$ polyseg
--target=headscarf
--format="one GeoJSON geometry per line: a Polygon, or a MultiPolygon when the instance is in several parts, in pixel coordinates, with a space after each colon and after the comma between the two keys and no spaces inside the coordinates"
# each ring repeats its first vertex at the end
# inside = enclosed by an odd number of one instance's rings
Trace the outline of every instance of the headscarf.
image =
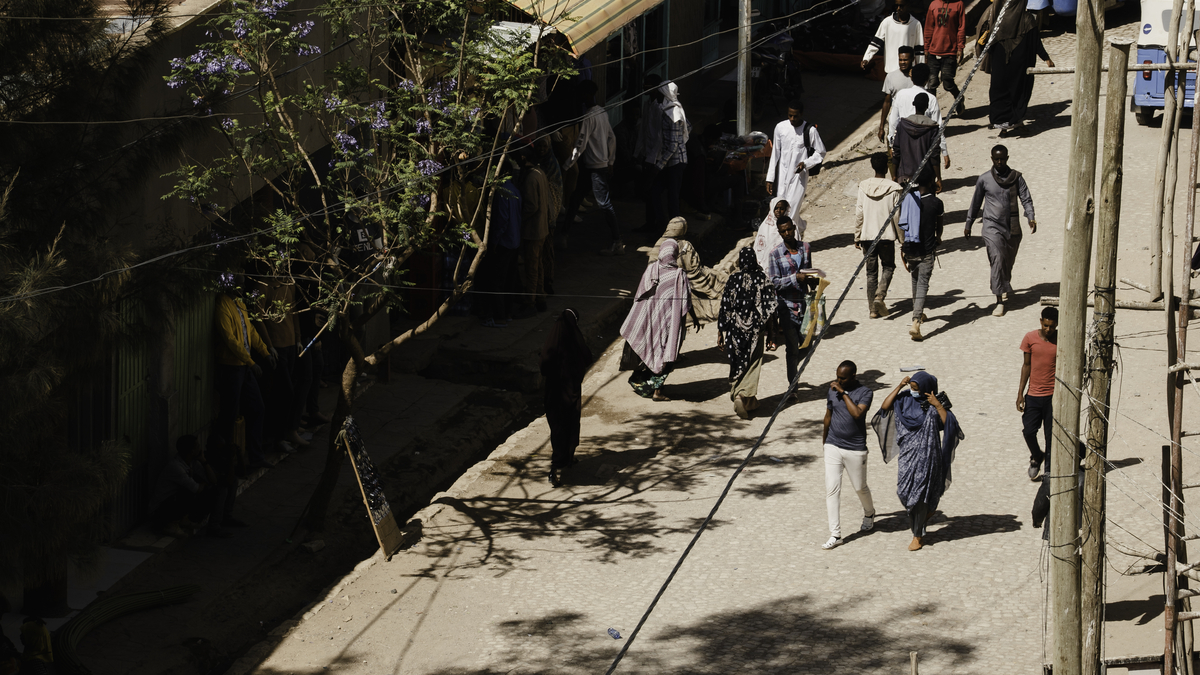
{"type": "MultiPolygon", "coordinates": [[[[754,243],[754,251],[760,267],[765,270],[768,265],[770,254],[783,240],[779,234],[776,219],[774,213],[775,207],[780,201],[787,201],[781,197],[775,197],[770,203],[767,215],[760,225],[754,243]]],[[[807,226],[805,219],[798,217],[793,219],[797,238],[802,239],[807,226]]]]}
{"type": "Polygon", "coordinates": [[[557,396],[569,398],[566,394],[574,393],[572,400],[578,398],[581,384],[586,371],[593,361],[593,355],[578,325],[578,314],[575,309],[568,308],[561,313],[551,330],[542,348],[540,369],[547,382],[546,389],[546,397],[557,396]],[[551,391],[552,387],[561,391],[551,391]]]}
{"type": "Polygon", "coordinates": [[[656,375],[661,374],[665,365],[678,359],[682,338],[683,318],[691,308],[690,287],[686,274],[676,263],[679,248],[674,239],[668,239],[662,244],[657,260],[650,263],[644,272],[634,296],[634,303],[621,329],[621,334],[646,366],[656,375]]]}
{"type": "Polygon", "coordinates": [[[656,242],[650,253],[651,259],[656,260],[663,244],[668,240],[680,240],[686,235],[688,228],[688,224],[685,218],[681,217],[675,217],[669,221],[663,234],[656,242]]]}
{"type": "Polygon", "coordinates": [[[939,436],[940,416],[932,406],[921,407],[926,394],[938,392],[937,378],[920,370],[910,380],[918,385],[920,398],[909,395],[897,396],[893,406],[896,414],[896,439],[900,457],[897,481],[897,494],[907,510],[924,501],[931,513],[937,508],[940,498],[951,483],[951,467],[956,446],[964,437],[953,413],[947,410],[945,425],[939,436]]]}
{"type": "Polygon", "coordinates": [[[34,617],[29,617],[21,624],[20,635],[24,649],[21,661],[26,662],[35,660],[53,664],[53,655],[51,639],[47,626],[41,619],[34,617]]]}
{"type": "Polygon", "coordinates": [[[730,362],[730,379],[734,382],[738,381],[748,369],[762,332],[770,318],[775,315],[778,303],[774,288],[758,262],[754,250],[744,246],[739,253],[739,271],[731,275],[726,284],[722,299],[717,328],[724,339],[725,349],[730,362]]]}
{"type": "Polygon", "coordinates": [[[672,82],[666,82],[659,87],[659,91],[663,96],[663,100],[660,106],[664,114],[668,117],[672,124],[682,124],[682,140],[685,144],[690,136],[690,126],[682,106],[678,99],[678,86],[672,82]]]}
{"type": "Polygon", "coordinates": [[[1027,34],[1036,28],[1036,20],[1027,9],[1025,0],[1002,0],[998,3],[995,1],[991,9],[995,17],[1002,9],[1003,4],[1007,4],[1002,22],[994,25],[995,34],[994,41],[1005,51],[1005,63],[1009,61],[1013,52],[1027,34]]]}

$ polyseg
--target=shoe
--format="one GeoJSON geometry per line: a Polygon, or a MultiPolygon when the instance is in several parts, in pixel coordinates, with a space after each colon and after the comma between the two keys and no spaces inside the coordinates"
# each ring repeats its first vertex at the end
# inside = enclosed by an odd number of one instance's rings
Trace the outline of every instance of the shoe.
{"type": "Polygon", "coordinates": [[[908,548],[909,551],[914,551],[919,550],[924,546],[923,542],[922,537],[914,537],[908,548]]]}
{"type": "Polygon", "coordinates": [[[560,487],[562,483],[561,479],[558,473],[559,469],[551,469],[549,473],[549,480],[551,484],[555,487],[560,487]]]}
{"type": "Polygon", "coordinates": [[[917,319],[912,322],[909,332],[910,336],[913,341],[922,341],[924,338],[921,333],[920,328],[922,322],[921,319],[917,319]]]}
{"type": "Polygon", "coordinates": [[[863,532],[867,532],[873,530],[874,526],[874,516],[864,516],[861,524],[860,531],[863,532]]]}
{"type": "Polygon", "coordinates": [[[246,522],[240,520],[232,516],[226,516],[221,522],[222,527],[232,527],[239,528],[249,526],[246,522]]]}
{"type": "Polygon", "coordinates": [[[839,546],[843,544],[844,542],[842,538],[835,536],[831,536],[827,542],[822,545],[822,549],[826,550],[830,550],[839,546]]]}
{"type": "Polygon", "coordinates": [[[1031,462],[1028,469],[1027,474],[1031,481],[1035,481],[1038,479],[1040,472],[1040,462],[1031,462]]]}
{"type": "Polygon", "coordinates": [[[596,206],[595,202],[590,198],[585,197],[581,203],[581,208],[591,208],[596,206]]]}
{"type": "Polygon", "coordinates": [[[878,297],[874,302],[874,308],[879,317],[886,317],[890,314],[887,306],[884,300],[878,297]]]}
{"type": "Polygon", "coordinates": [[[760,404],[759,400],[755,397],[747,397],[745,400],[745,406],[748,411],[753,411],[757,409],[760,404]]]}
{"type": "Polygon", "coordinates": [[[965,100],[960,100],[956,108],[956,112],[959,117],[963,117],[966,113],[965,100]]]}
{"type": "Polygon", "coordinates": [[[735,412],[739,418],[746,420],[751,419],[747,409],[744,397],[739,395],[734,398],[734,408],[735,412]]]}
{"type": "Polygon", "coordinates": [[[1002,317],[1005,313],[1005,308],[1003,303],[997,303],[992,313],[992,315],[996,317],[1002,317]]]}
{"type": "MultiPolygon", "coordinates": [[[[581,216],[577,215],[573,218],[574,223],[583,223],[583,219],[581,216]]],[[[565,246],[565,237],[564,239],[564,248],[565,246]]]]}
{"type": "Polygon", "coordinates": [[[870,303],[869,318],[876,319],[880,316],[875,306],[874,302],[870,303]]]}

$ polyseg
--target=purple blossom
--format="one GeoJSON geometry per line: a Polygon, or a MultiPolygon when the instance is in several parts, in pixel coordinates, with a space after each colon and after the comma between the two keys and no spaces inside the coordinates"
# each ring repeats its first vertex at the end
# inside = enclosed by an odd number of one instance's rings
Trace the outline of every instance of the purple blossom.
{"type": "Polygon", "coordinates": [[[423,118],[419,118],[416,123],[416,133],[419,135],[426,135],[432,133],[432,126],[429,120],[423,118]]]}
{"type": "Polygon", "coordinates": [[[255,9],[263,13],[268,19],[275,19],[278,12],[286,7],[289,0],[256,0],[255,5],[255,9]]]}
{"type": "Polygon", "coordinates": [[[413,200],[414,204],[421,208],[425,208],[429,206],[431,202],[429,194],[422,194],[418,196],[413,200]]]}
{"type": "Polygon", "coordinates": [[[374,114],[374,119],[371,120],[370,125],[372,129],[377,130],[388,128],[391,124],[386,118],[386,101],[378,101],[368,105],[374,114]]]}
{"type": "Polygon", "coordinates": [[[233,132],[235,125],[234,119],[227,117],[221,120],[220,124],[222,128],[225,132],[233,132]]]}
{"type": "Polygon", "coordinates": [[[320,47],[315,45],[300,45],[296,51],[296,55],[301,57],[308,56],[317,55],[321,53],[320,47]]]}
{"type": "Polygon", "coordinates": [[[417,168],[424,176],[431,176],[443,170],[443,165],[436,161],[431,159],[426,159],[418,162],[417,164],[417,168]]]}
{"type": "Polygon", "coordinates": [[[234,276],[232,272],[226,271],[227,272],[222,272],[218,275],[217,284],[220,289],[227,290],[234,288],[234,276]]]}
{"type": "Polygon", "coordinates": [[[291,31],[296,39],[301,39],[307,36],[311,32],[315,25],[314,21],[306,21],[295,25],[291,26],[291,31]]]}
{"type": "Polygon", "coordinates": [[[415,84],[410,80],[406,79],[402,79],[398,84],[398,88],[405,91],[413,91],[415,88],[415,84]]]}
{"type": "Polygon", "coordinates": [[[337,144],[338,144],[340,152],[345,155],[357,149],[358,143],[357,139],[353,136],[344,132],[336,132],[334,139],[337,144]]]}
{"type": "Polygon", "coordinates": [[[324,103],[327,110],[332,111],[345,103],[335,94],[331,94],[325,98],[324,103]]]}
{"type": "Polygon", "coordinates": [[[233,33],[239,40],[243,40],[247,37],[249,32],[245,18],[239,18],[234,21],[233,28],[233,33]]]}

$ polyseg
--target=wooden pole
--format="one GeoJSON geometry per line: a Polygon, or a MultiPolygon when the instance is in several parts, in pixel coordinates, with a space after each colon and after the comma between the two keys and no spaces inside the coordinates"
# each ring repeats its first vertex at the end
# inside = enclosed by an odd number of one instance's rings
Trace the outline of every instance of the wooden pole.
{"type": "Polygon", "coordinates": [[[744,136],[750,133],[751,115],[751,66],[750,43],[751,9],[751,0],[739,0],[738,21],[738,41],[737,92],[737,132],[739,136],[744,136]]]}
{"type": "MultiPolygon", "coordinates": [[[[1185,381],[1190,374],[1178,369],[1171,376],[1173,383],[1173,394],[1171,424],[1171,455],[1170,480],[1171,527],[1168,535],[1174,545],[1169,554],[1173,553],[1176,563],[1186,565],[1188,561],[1183,520],[1182,467],[1182,449],[1180,444],[1183,437],[1182,424],[1185,381]]],[[[1200,159],[1200,135],[1194,127],[1191,134],[1189,175],[1184,238],[1189,247],[1195,233],[1196,184],[1200,159]]],[[[1175,648],[1177,664],[1181,672],[1191,674],[1192,624],[1176,624],[1175,648]]],[[[1175,567],[1168,567],[1167,596],[1176,620],[1180,612],[1191,610],[1190,599],[1178,600],[1179,591],[1188,589],[1187,578],[1171,574],[1175,567]]],[[[1178,334],[1176,340],[1175,361],[1168,365],[1186,361],[1187,331],[1191,312],[1181,311],[1177,315],[1178,334]]],[[[1191,296],[1190,258],[1185,253],[1180,281],[1180,296],[1186,298],[1191,296]]],[[[1200,31],[1196,31],[1196,39],[1200,40],[1200,31]]],[[[1189,11],[1195,1],[1189,0],[1189,11]]]]}
{"type": "Polygon", "coordinates": [[[1085,465],[1083,536],[1081,577],[1082,671],[1085,675],[1099,675],[1104,671],[1101,649],[1103,630],[1104,591],[1105,483],[1108,414],[1115,314],[1115,291],[1118,233],[1122,195],[1124,130],[1127,77],[1121,68],[1128,60],[1131,44],[1127,39],[1110,41],[1109,73],[1106,101],[1104,142],[1097,238],[1096,267],[1094,286],[1096,330],[1092,345],[1090,399],[1087,433],[1088,454],[1085,465]]]}
{"type": "Polygon", "coordinates": [[[918,652],[914,651],[910,651],[910,675],[919,675],[918,658],[918,652]]]}
{"type": "MultiPolygon", "coordinates": [[[[1176,70],[1168,69],[1165,76],[1163,119],[1163,128],[1156,168],[1154,195],[1150,233],[1151,270],[1149,283],[1151,299],[1156,300],[1162,296],[1162,273],[1163,217],[1164,195],[1166,184],[1167,163],[1175,139],[1176,97],[1175,85],[1176,77],[1176,70]]],[[[1183,0],[1174,0],[1171,17],[1167,27],[1168,33],[1166,56],[1168,65],[1177,61],[1178,48],[1179,23],[1182,19],[1183,0]]]]}
{"type": "Polygon", "coordinates": [[[1076,20],[1076,67],[1072,117],[1066,224],[1064,230],[1060,315],[1056,376],[1061,382],[1053,398],[1055,424],[1052,444],[1049,486],[1051,503],[1050,524],[1050,586],[1053,621],[1053,670],[1056,675],[1081,675],[1081,633],[1077,479],[1080,397],[1085,357],[1088,284],[1092,249],[1101,50],[1104,22],[1101,0],[1078,2],[1076,20]]]}

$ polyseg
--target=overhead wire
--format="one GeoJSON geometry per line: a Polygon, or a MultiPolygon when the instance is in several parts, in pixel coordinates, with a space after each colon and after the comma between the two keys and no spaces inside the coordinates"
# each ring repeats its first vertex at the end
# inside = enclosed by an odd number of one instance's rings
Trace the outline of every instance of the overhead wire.
{"type": "MultiPolygon", "coordinates": [[[[608,669],[605,675],[611,675],[617,668],[702,535],[710,524],[742,472],[756,454],[787,403],[789,396],[798,386],[801,378],[853,285],[854,281],[861,272],[870,256],[874,252],[887,228],[881,228],[839,296],[822,329],[814,338],[792,381],[758,437],[742,461],[729,478],[724,488],[676,562],[608,669]]],[[[908,194],[916,188],[915,181],[934,154],[940,149],[936,138],[913,173],[914,177],[902,188],[900,198],[888,216],[887,221],[895,217],[908,194]]],[[[963,99],[983,60],[977,59],[953,102],[939,124],[938,137],[944,137],[946,126],[954,114],[956,107],[963,99]]],[[[1007,0],[996,17],[996,23],[999,24],[1008,8],[1023,4],[1024,0],[1007,0]]],[[[984,53],[990,50],[995,40],[995,31],[989,34],[984,53]]]]}
{"type": "MultiPolygon", "coordinates": [[[[216,245],[215,243],[192,247],[160,255],[150,260],[104,272],[95,278],[66,286],[52,287],[26,293],[0,297],[0,303],[15,302],[98,282],[114,274],[124,273],[155,262],[216,245]]],[[[462,161],[455,165],[447,165],[422,179],[402,181],[397,185],[365,195],[363,197],[376,197],[394,194],[410,185],[445,173],[458,166],[481,163],[502,155],[508,150],[506,145],[503,149],[493,150],[462,161]]],[[[694,69],[673,80],[678,81],[695,75],[717,64],[736,58],[742,51],[737,50],[709,65],[694,69]]],[[[291,220],[292,225],[306,218],[333,212],[336,207],[345,210],[345,201],[339,201],[333,205],[291,220]]],[[[651,92],[654,87],[608,105],[609,108],[617,107],[651,92]]],[[[223,243],[249,238],[263,234],[271,228],[266,228],[248,234],[224,239],[223,243]]],[[[758,45],[797,26],[791,26],[759,39],[758,45]]],[[[555,130],[545,130],[527,139],[529,143],[551,134],[555,130]]],[[[807,19],[805,23],[840,10],[840,7],[807,19]]],[[[592,113],[586,112],[565,122],[581,121],[592,113]]],[[[326,55],[322,54],[287,72],[293,72],[302,66],[326,55]]],[[[851,0],[851,4],[857,4],[858,0],[851,0]]],[[[239,95],[249,93],[250,88],[239,95]]],[[[346,40],[339,48],[350,41],[346,40]]]]}

